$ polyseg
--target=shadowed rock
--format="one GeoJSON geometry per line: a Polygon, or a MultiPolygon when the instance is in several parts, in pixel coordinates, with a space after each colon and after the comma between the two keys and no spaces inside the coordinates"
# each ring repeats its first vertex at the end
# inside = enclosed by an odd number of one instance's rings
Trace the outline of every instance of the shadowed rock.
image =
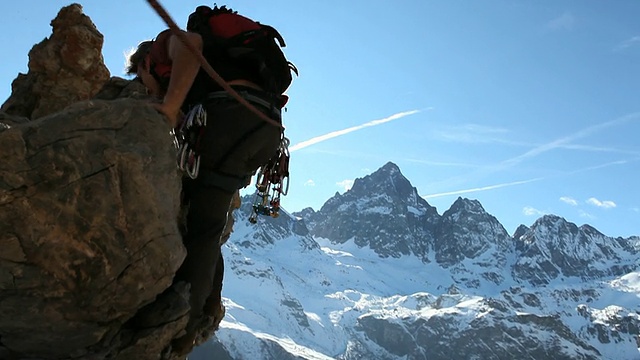
{"type": "MultiPolygon", "coordinates": [[[[19,75],[13,84],[13,93],[0,112],[0,276],[0,359],[181,359],[169,354],[171,339],[181,336],[187,321],[189,288],[185,283],[171,284],[185,254],[179,229],[180,203],[180,175],[176,170],[174,145],[165,118],[151,107],[144,87],[139,83],[115,77],[110,79],[101,55],[102,36],[77,4],[62,9],[52,24],[53,35],[34,47],[30,53],[29,73],[19,75]]],[[[203,333],[211,333],[204,320],[203,333]]]]}
{"type": "MultiPolygon", "coordinates": [[[[141,307],[151,302],[171,284],[173,276],[185,256],[176,222],[179,206],[179,177],[175,170],[173,146],[163,118],[143,102],[132,100],[82,102],[69,107],[65,111],[0,132],[0,153],[4,154],[0,172],[0,245],[3,250],[0,256],[0,342],[14,353],[55,359],[90,351],[98,345],[108,347],[107,343],[141,307]]],[[[174,334],[181,330],[178,324],[174,324],[174,334]]]]}

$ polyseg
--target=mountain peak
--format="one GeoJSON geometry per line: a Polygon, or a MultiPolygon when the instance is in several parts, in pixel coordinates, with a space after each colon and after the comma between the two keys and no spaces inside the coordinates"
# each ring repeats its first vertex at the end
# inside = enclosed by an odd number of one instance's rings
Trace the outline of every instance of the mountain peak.
{"type": "Polygon", "coordinates": [[[377,172],[386,172],[391,174],[398,173],[400,172],[400,168],[394,163],[390,161],[389,161],[378,170],[377,172]]]}
{"type": "Polygon", "coordinates": [[[447,212],[452,213],[460,212],[462,211],[466,212],[479,214],[486,213],[485,209],[484,209],[479,201],[460,197],[458,197],[456,201],[455,201],[447,212]]]}
{"type": "Polygon", "coordinates": [[[305,221],[314,236],[322,237],[336,243],[342,243],[352,239],[359,247],[368,246],[382,256],[398,257],[412,253],[422,258],[426,258],[427,248],[439,219],[437,210],[420,197],[416,189],[402,174],[396,164],[389,162],[375,172],[362,178],[355,179],[352,188],[340,196],[335,196],[327,201],[318,212],[306,214],[305,221]]]}
{"type": "Polygon", "coordinates": [[[378,182],[385,182],[398,180],[402,181],[409,182],[403,175],[399,167],[395,163],[391,162],[387,162],[387,163],[377,170],[368,176],[378,182]]]}
{"type": "Polygon", "coordinates": [[[514,233],[513,236],[514,239],[518,239],[525,235],[530,229],[526,225],[522,224],[520,224],[514,233]]]}
{"type": "Polygon", "coordinates": [[[391,162],[387,162],[386,164],[374,172],[362,178],[356,178],[350,192],[360,195],[366,195],[374,193],[400,196],[404,198],[415,195],[416,191],[408,179],[404,177],[397,165],[391,162]]]}

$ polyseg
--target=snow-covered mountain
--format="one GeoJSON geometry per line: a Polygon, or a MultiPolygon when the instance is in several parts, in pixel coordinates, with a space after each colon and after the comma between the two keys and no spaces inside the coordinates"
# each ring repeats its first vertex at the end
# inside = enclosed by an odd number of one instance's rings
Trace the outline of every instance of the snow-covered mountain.
{"type": "Polygon", "coordinates": [[[486,212],[478,201],[460,198],[441,215],[421,197],[395,164],[388,163],[372,174],[355,181],[352,189],[329,199],[320,210],[306,209],[294,215],[283,210],[277,219],[262,217],[255,226],[248,222],[252,199],[246,196],[237,213],[234,233],[225,246],[225,285],[223,291],[227,314],[215,339],[196,350],[190,359],[461,359],[640,359],[640,238],[610,238],[587,225],[579,227],[557,216],[545,215],[529,227],[522,225],[512,237],[495,218],[486,212]]]}

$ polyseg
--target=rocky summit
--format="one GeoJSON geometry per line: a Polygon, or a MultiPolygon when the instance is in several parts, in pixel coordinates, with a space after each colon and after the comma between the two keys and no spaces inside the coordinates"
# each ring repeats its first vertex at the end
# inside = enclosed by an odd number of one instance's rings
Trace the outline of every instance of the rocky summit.
{"type": "Polygon", "coordinates": [[[440,218],[436,210],[418,195],[417,191],[401,173],[399,168],[394,163],[388,163],[377,171],[363,178],[355,180],[351,189],[343,195],[337,194],[326,202],[317,213],[309,209],[299,215],[309,224],[312,235],[327,238],[340,243],[352,240],[358,245],[370,247],[382,257],[399,257],[403,255],[414,254],[426,260],[428,259],[429,248],[433,241],[440,218]]]}

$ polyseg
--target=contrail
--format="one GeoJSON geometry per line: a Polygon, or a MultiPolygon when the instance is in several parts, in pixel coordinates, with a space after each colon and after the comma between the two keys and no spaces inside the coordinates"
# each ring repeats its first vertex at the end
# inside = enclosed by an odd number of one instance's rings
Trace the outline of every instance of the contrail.
{"type": "Polygon", "coordinates": [[[292,152],[318,143],[337,137],[362,129],[368,127],[376,126],[382,124],[405,117],[411,115],[418,113],[421,110],[412,110],[410,111],[400,112],[385,118],[368,122],[364,124],[337,131],[331,132],[327,134],[315,137],[311,139],[301,142],[289,147],[289,151],[292,152]]]}
{"type": "Polygon", "coordinates": [[[611,166],[628,164],[628,163],[640,160],[640,158],[629,160],[622,160],[610,162],[594,166],[579,169],[567,172],[563,174],[549,177],[542,177],[525,180],[493,185],[483,187],[453,191],[426,195],[421,195],[422,198],[426,199],[446,196],[491,190],[506,187],[514,186],[547,179],[554,178],[561,176],[571,175],[577,173],[595,170],[611,166]]]}
{"type": "Polygon", "coordinates": [[[507,183],[499,184],[488,186],[470,189],[460,190],[427,195],[420,196],[425,199],[433,198],[452,195],[456,195],[475,192],[491,190],[495,189],[523,184],[541,180],[545,178],[536,178],[532,179],[507,183]]]}
{"type": "Polygon", "coordinates": [[[571,145],[571,142],[577,139],[582,138],[604,129],[610,127],[631,121],[640,118],[640,112],[635,112],[606,122],[588,127],[570,135],[555,140],[549,143],[538,146],[530,150],[525,153],[510,159],[506,160],[499,164],[499,169],[515,165],[528,158],[531,158],[546,152],[559,148],[571,145]]]}

